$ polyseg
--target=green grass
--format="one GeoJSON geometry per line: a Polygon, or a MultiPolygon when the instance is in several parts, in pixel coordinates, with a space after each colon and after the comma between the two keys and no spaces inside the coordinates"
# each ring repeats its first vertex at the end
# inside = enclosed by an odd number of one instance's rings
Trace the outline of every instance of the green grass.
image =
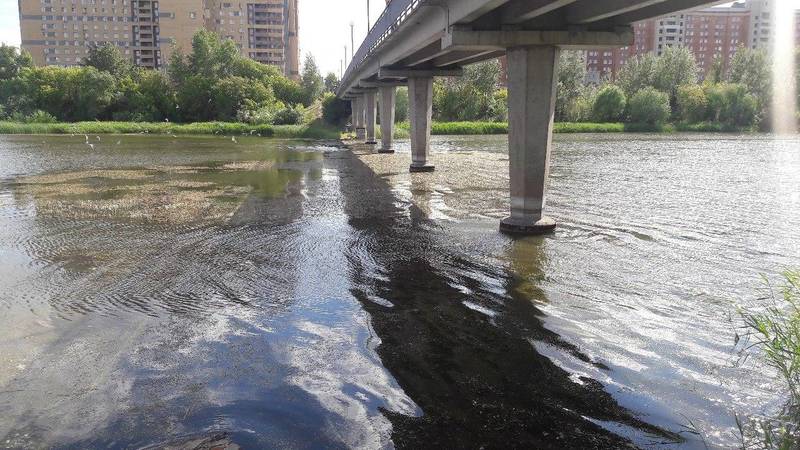
{"type": "Polygon", "coordinates": [[[737,420],[743,440],[743,447],[750,448],[781,449],[800,449],[800,271],[784,273],[785,282],[777,292],[770,287],[770,294],[760,300],[770,302],[766,305],[761,304],[746,308],[740,308],[740,315],[744,323],[745,333],[740,337],[737,333],[737,342],[744,350],[744,356],[748,354],[747,350],[760,349],[762,357],[761,361],[778,373],[788,394],[788,403],[777,416],[764,418],[751,418],[747,423],[737,420]]]}
{"type": "MultiPolygon", "coordinates": [[[[675,128],[671,126],[655,126],[643,124],[603,123],[579,123],[559,122],[554,124],[554,133],[611,133],[634,132],[674,132],[675,128]]],[[[431,131],[432,135],[481,135],[508,134],[508,123],[504,122],[433,122],[431,131]]],[[[408,137],[409,123],[399,123],[396,128],[396,138],[408,137]]]]}
{"type": "Polygon", "coordinates": [[[311,124],[295,125],[251,125],[242,123],[210,122],[183,124],[170,123],[104,122],[50,123],[25,123],[0,121],[0,134],[139,134],[172,135],[258,135],[264,137],[320,139],[336,139],[340,136],[337,129],[316,122],[311,124]]]}

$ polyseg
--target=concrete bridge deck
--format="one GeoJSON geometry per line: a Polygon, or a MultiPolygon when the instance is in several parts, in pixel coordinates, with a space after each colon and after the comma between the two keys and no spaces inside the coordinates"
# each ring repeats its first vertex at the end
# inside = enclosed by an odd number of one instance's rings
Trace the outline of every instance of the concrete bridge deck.
{"type": "MultiPolygon", "coordinates": [[[[541,233],[553,230],[556,224],[543,215],[547,181],[557,80],[556,76],[560,49],[571,49],[626,46],[633,44],[632,22],[724,2],[704,0],[392,0],[388,5],[351,61],[338,90],[338,97],[352,100],[353,122],[359,140],[375,145],[376,108],[379,99],[382,118],[394,118],[395,87],[408,84],[412,159],[410,171],[423,172],[435,170],[428,160],[432,109],[433,77],[461,75],[463,65],[508,55],[509,123],[509,157],[511,188],[511,215],[501,223],[501,230],[514,233],[541,233]]],[[[379,151],[392,152],[393,120],[381,120],[382,142],[379,151]]]]}

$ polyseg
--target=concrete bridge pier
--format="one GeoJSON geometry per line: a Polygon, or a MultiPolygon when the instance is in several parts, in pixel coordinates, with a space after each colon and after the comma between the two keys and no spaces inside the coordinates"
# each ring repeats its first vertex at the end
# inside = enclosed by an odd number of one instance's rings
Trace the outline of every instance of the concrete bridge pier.
{"type": "Polygon", "coordinates": [[[383,86],[379,88],[380,94],[380,102],[381,135],[382,143],[381,147],[377,153],[394,153],[393,142],[394,123],[395,117],[396,93],[396,88],[393,86],[383,86]]]}
{"type": "Polygon", "coordinates": [[[431,172],[436,168],[428,162],[430,146],[432,114],[433,82],[433,76],[410,76],[408,80],[409,104],[410,138],[411,143],[412,163],[410,167],[410,172],[431,172]]]}
{"type": "Polygon", "coordinates": [[[543,214],[546,201],[546,184],[548,179],[557,85],[557,69],[559,58],[559,49],[555,46],[510,47],[507,53],[508,63],[509,152],[511,209],[511,215],[500,223],[500,228],[503,232],[519,234],[542,234],[554,231],[556,222],[543,214]]]}
{"type": "Polygon", "coordinates": [[[356,98],[356,107],[354,111],[355,117],[355,124],[356,140],[364,142],[366,138],[365,119],[365,100],[363,95],[359,94],[356,98]]]}
{"type": "Polygon", "coordinates": [[[366,144],[371,145],[378,144],[375,138],[376,134],[376,114],[377,110],[376,99],[376,89],[369,89],[364,93],[366,126],[366,144]]]}
{"type": "Polygon", "coordinates": [[[351,113],[351,118],[350,120],[351,128],[354,132],[356,128],[356,121],[357,101],[353,98],[350,99],[351,113]]]}

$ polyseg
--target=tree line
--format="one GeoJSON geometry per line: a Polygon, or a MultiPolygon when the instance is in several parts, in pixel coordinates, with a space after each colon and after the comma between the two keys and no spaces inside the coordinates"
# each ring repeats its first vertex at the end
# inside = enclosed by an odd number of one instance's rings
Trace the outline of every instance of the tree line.
{"type": "Polygon", "coordinates": [[[582,54],[566,51],[561,57],[559,91],[556,109],[556,120],[578,122],[622,122],[657,125],[669,122],[690,125],[704,124],[724,129],[748,129],[767,124],[771,94],[771,66],[767,52],[742,47],[737,50],[726,70],[720,59],[716,60],[703,80],[699,77],[700,71],[692,54],[687,48],[669,47],[659,56],[648,54],[630,58],[613,79],[598,84],[586,84],[586,65],[582,54]]]}
{"type": "MultiPolygon", "coordinates": [[[[20,121],[82,121],[89,120],[198,122],[205,121],[228,121],[255,124],[295,124],[309,118],[305,110],[321,97],[324,120],[332,124],[343,125],[351,114],[349,102],[336,100],[334,93],[340,81],[332,72],[323,79],[311,55],[306,58],[300,83],[284,77],[276,67],[258,63],[242,56],[233,41],[201,29],[194,35],[190,54],[175,48],[164,71],[154,71],[135,67],[112,45],[91,48],[83,67],[33,67],[30,56],[12,47],[0,46],[0,119],[20,121]]],[[[583,52],[566,51],[560,56],[558,88],[555,117],[558,122],[622,122],[656,127],[666,122],[722,129],[751,129],[768,124],[772,85],[770,60],[766,52],[742,47],[736,52],[727,68],[717,59],[703,80],[694,57],[687,48],[671,47],[658,56],[648,54],[631,58],[613,78],[597,83],[587,83],[586,60],[583,52]]],[[[467,66],[462,77],[437,78],[434,84],[433,113],[435,122],[480,121],[502,122],[507,120],[507,90],[500,85],[501,68],[497,59],[467,66]]],[[[399,88],[397,95],[396,121],[407,121],[408,107],[407,89],[399,88]]]]}
{"type": "MultiPolygon", "coordinates": [[[[644,129],[655,129],[667,122],[698,129],[735,130],[762,128],[769,124],[769,108],[772,88],[771,65],[767,52],[742,47],[735,53],[728,68],[724,68],[721,60],[716,60],[703,80],[694,57],[687,48],[668,47],[660,56],[648,54],[631,58],[614,78],[595,83],[587,82],[585,53],[576,51],[564,51],[560,58],[555,116],[557,122],[586,123],[590,122],[639,124],[644,129]]],[[[436,122],[503,122],[507,120],[507,90],[500,83],[502,69],[497,59],[467,66],[462,77],[438,78],[434,81],[433,117],[436,122]]],[[[407,120],[407,90],[401,87],[398,91],[397,122],[407,120]]],[[[340,104],[332,122],[343,122],[350,108],[340,104]]]]}
{"type": "Polygon", "coordinates": [[[191,51],[187,54],[175,48],[164,71],[135,68],[114,45],[103,45],[91,48],[83,65],[74,67],[34,67],[30,55],[9,46],[0,46],[0,119],[31,122],[104,120],[150,122],[169,121],[182,122],[222,121],[256,124],[295,124],[304,120],[305,109],[321,96],[327,84],[338,84],[338,80],[323,80],[312,57],[306,59],[300,83],[283,76],[277,67],[262,64],[242,56],[232,40],[222,39],[214,33],[202,29],[193,36],[191,51]]]}

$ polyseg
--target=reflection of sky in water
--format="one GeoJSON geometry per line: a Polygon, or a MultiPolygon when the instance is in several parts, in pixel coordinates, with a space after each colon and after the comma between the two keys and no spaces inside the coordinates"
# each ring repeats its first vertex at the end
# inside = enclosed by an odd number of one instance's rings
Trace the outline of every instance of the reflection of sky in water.
{"type": "MultiPolygon", "coordinates": [[[[423,258],[450,289],[461,315],[474,313],[500,328],[508,318],[504,295],[528,299],[547,312],[546,325],[612,370],[601,370],[551,345],[531,338],[530,345],[568,371],[577,384],[583,375],[600,381],[616,400],[653,423],[678,432],[690,417],[715,444],[730,442],[733,411],[750,413],[778,405],[771,379],[751,365],[734,368],[732,305],[758,296],[758,273],[772,274],[800,260],[798,192],[800,161],[797,142],[721,136],[715,142],[690,136],[640,138],[578,135],[556,137],[548,210],[561,226],[550,238],[512,240],[496,232],[497,221],[507,210],[507,162],[504,137],[434,137],[436,173],[408,175],[408,142],[400,142],[397,155],[364,155],[360,157],[387,185],[386,198],[343,198],[342,181],[336,149],[257,139],[187,138],[125,137],[119,146],[90,153],[80,137],[13,138],[0,139],[0,276],[4,288],[0,295],[0,405],[6,412],[0,420],[0,435],[16,445],[55,442],[97,447],[124,433],[129,445],[140,446],[165,438],[217,429],[234,430],[234,440],[253,447],[276,446],[291,441],[316,446],[380,447],[388,445],[393,425],[380,408],[410,416],[423,414],[374,351],[382,341],[368,308],[402,309],[378,289],[364,288],[365,305],[354,298],[354,285],[397,282],[385,262],[423,258]],[[413,247],[380,242],[383,236],[425,238],[421,253],[402,253],[413,247]],[[402,230],[384,228],[384,207],[402,230]],[[46,180],[87,172],[78,182],[46,180]],[[468,267],[450,264],[454,254],[471,262],[468,267]],[[95,176],[102,170],[125,171],[125,176],[95,176]],[[147,167],[145,183],[130,174],[147,167]],[[515,280],[510,286],[498,273],[503,269],[515,280]],[[352,209],[368,211],[354,220],[352,209]]],[[[645,445],[657,439],[589,414],[586,419],[645,445]]],[[[685,446],[701,445],[694,437],[685,446]]]]}

